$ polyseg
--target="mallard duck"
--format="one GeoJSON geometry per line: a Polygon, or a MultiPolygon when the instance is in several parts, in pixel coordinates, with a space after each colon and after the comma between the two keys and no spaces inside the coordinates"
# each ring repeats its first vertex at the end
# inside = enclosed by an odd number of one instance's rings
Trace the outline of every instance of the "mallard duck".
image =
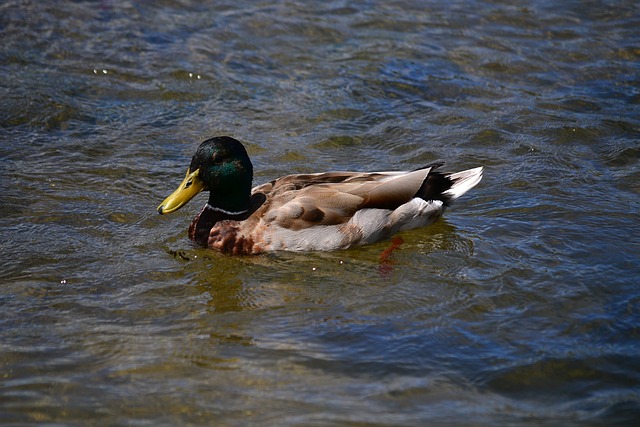
{"type": "Polygon", "coordinates": [[[199,244],[217,250],[234,254],[255,254],[267,251],[325,251],[343,249],[376,242],[388,238],[398,232],[428,225],[436,221],[450,204],[480,182],[483,168],[479,167],[455,173],[443,173],[436,170],[444,163],[436,163],[411,171],[369,172],[334,172],[288,175],[258,186],[252,189],[253,167],[245,148],[239,141],[227,136],[210,138],[201,143],[192,159],[184,179],[178,188],[159,205],[158,212],[164,214],[176,211],[201,191],[210,191],[209,200],[189,226],[189,237],[199,244]]]}

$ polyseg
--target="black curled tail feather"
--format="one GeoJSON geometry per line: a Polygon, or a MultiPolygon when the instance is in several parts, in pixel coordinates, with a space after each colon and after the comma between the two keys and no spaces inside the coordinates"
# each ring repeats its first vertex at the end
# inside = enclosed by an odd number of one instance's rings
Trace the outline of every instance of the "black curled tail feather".
{"type": "MultiPolygon", "coordinates": [[[[416,195],[426,201],[435,200],[441,200],[445,206],[449,206],[456,199],[478,184],[482,180],[483,170],[482,166],[476,168],[454,173],[443,173],[431,170],[426,177],[416,195]]],[[[434,163],[431,167],[434,169],[442,165],[442,163],[434,163]]]]}
{"type": "Polygon", "coordinates": [[[453,198],[445,193],[453,186],[454,182],[448,175],[440,172],[430,171],[415,196],[427,201],[438,200],[442,201],[445,206],[449,206],[453,199],[453,198]]]}

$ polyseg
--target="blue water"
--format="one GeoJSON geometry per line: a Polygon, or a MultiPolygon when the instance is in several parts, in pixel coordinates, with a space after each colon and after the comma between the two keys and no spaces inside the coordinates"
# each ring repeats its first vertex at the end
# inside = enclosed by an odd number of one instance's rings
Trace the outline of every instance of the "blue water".
{"type": "Polygon", "coordinates": [[[347,1],[258,3],[238,0],[210,2],[3,2],[0,6],[0,251],[0,424],[375,426],[428,425],[636,425],[640,415],[640,7],[634,1],[347,1]],[[187,226],[206,199],[204,194],[173,215],[159,216],[154,209],[179,183],[200,140],[226,133],[244,142],[256,168],[255,184],[290,173],[332,170],[409,170],[440,159],[450,171],[485,165],[485,179],[433,226],[400,234],[403,242],[384,263],[380,257],[391,241],[343,252],[231,257],[193,246],[186,236],[187,226]]]}

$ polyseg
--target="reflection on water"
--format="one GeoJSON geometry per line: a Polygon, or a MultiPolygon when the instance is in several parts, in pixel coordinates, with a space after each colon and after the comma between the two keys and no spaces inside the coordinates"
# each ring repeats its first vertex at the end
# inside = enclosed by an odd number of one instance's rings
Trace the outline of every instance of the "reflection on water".
{"type": "Polygon", "coordinates": [[[525,5],[514,2],[274,2],[91,2],[87,3],[3,2],[1,8],[0,151],[0,246],[2,253],[0,304],[0,419],[8,423],[115,424],[324,425],[374,425],[475,424],[631,425],[640,415],[638,248],[639,141],[639,9],[633,1],[536,2],[525,5]],[[317,254],[273,254],[238,259],[193,247],[186,237],[187,226],[199,208],[196,202],[170,217],[160,217],[154,209],[183,174],[195,146],[207,136],[230,134],[245,142],[256,169],[256,184],[289,173],[344,169],[412,169],[442,158],[453,171],[484,164],[486,178],[432,227],[401,234],[402,243],[390,241],[349,251],[317,254]]]}

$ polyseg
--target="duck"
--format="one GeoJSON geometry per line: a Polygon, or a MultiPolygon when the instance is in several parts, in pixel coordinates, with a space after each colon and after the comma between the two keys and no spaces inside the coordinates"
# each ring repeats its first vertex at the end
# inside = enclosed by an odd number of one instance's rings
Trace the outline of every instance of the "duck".
{"type": "Polygon", "coordinates": [[[390,238],[399,232],[426,226],[436,222],[454,201],[478,184],[483,177],[483,166],[454,173],[445,173],[438,170],[445,163],[437,162],[409,171],[358,172],[341,171],[287,175],[252,188],[253,166],[243,144],[230,136],[218,136],[206,140],[200,144],[192,158],[184,179],[177,189],[158,206],[157,210],[161,215],[175,212],[201,192],[209,192],[208,201],[193,220],[188,229],[188,237],[198,245],[233,255],[249,255],[275,251],[329,251],[346,249],[377,242],[390,238]]]}

